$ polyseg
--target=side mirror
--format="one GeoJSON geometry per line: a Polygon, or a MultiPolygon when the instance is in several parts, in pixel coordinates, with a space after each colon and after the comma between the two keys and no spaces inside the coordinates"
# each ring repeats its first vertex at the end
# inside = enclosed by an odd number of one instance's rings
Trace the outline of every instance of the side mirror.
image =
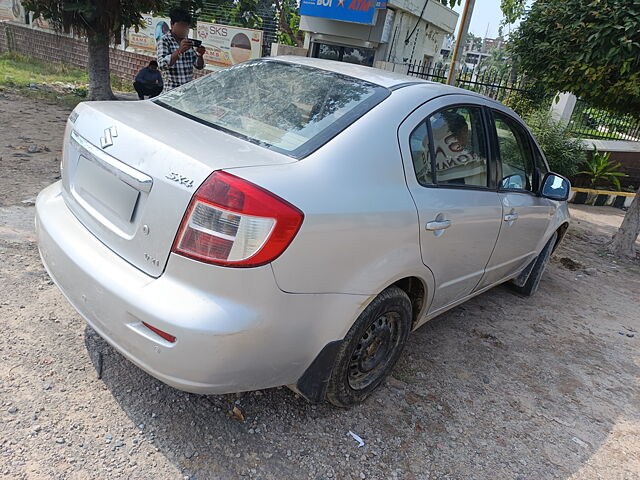
{"type": "Polygon", "coordinates": [[[550,172],[545,175],[542,183],[542,187],[540,192],[542,197],[557,201],[566,201],[568,198],[570,193],[571,185],[568,179],[557,174],[550,172]]]}

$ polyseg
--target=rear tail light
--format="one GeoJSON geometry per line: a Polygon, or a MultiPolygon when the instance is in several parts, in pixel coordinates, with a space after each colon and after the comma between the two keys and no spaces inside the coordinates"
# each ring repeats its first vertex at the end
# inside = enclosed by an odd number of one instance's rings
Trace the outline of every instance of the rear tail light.
{"type": "Polygon", "coordinates": [[[204,262],[233,267],[252,267],[266,264],[277,258],[289,245],[297,233],[302,223],[304,216],[301,211],[281,198],[250,182],[225,172],[217,171],[212,174],[198,189],[191,200],[173,245],[172,252],[204,262]]]}

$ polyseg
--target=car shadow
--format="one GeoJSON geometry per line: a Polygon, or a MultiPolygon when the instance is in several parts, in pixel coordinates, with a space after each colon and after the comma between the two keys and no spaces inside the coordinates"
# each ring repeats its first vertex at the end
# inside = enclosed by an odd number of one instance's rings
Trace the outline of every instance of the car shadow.
{"type": "Polygon", "coordinates": [[[87,326],[84,342],[95,367],[102,355],[102,380],[133,424],[141,427],[143,438],[154,445],[182,474],[196,479],[260,478],[264,479],[303,478],[441,478],[567,478],[583,468],[609,436],[620,417],[630,416],[639,395],[633,359],[608,355],[616,338],[604,339],[586,323],[579,293],[574,301],[563,303],[562,292],[571,278],[558,265],[551,265],[535,301],[514,295],[508,287],[498,287],[427,323],[413,334],[391,378],[363,404],[346,411],[326,405],[311,405],[284,387],[239,394],[209,396],[189,394],[172,388],[141,371],[110,347],[87,326]],[[366,444],[360,449],[349,431],[359,435],[366,444]],[[234,406],[241,410],[245,420],[232,416],[234,406]]]}

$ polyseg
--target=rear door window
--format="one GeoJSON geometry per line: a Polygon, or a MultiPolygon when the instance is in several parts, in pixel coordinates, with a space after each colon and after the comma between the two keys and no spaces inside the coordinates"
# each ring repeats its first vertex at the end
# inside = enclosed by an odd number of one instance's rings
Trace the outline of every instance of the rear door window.
{"type": "Polygon", "coordinates": [[[422,185],[431,185],[463,187],[487,187],[489,178],[487,146],[481,107],[472,106],[456,106],[438,112],[430,116],[413,131],[410,137],[410,147],[417,180],[422,185]]]}
{"type": "Polygon", "coordinates": [[[419,183],[423,185],[430,185],[435,183],[434,178],[431,160],[429,131],[428,132],[427,121],[423,121],[412,133],[410,137],[410,148],[416,177],[419,183]]]}

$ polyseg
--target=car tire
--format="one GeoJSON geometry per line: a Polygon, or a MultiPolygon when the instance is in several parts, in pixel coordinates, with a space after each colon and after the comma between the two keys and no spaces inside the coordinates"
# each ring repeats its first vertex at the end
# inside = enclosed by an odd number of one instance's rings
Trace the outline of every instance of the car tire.
{"type": "Polygon", "coordinates": [[[338,407],[350,407],[365,400],[379,385],[389,373],[399,358],[410,332],[412,323],[412,309],[411,302],[406,292],[395,286],[391,286],[378,295],[365,309],[360,315],[345,337],[337,356],[331,376],[328,383],[326,397],[329,402],[338,407]]]}
{"type": "Polygon", "coordinates": [[[558,234],[555,231],[554,233],[541,252],[532,262],[533,263],[532,268],[528,267],[525,271],[530,270],[525,282],[519,285],[520,278],[516,278],[512,284],[512,288],[518,293],[523,296],[529,297],[535,294],[538,288],[539,284],[556,242],[558,234]]]}

